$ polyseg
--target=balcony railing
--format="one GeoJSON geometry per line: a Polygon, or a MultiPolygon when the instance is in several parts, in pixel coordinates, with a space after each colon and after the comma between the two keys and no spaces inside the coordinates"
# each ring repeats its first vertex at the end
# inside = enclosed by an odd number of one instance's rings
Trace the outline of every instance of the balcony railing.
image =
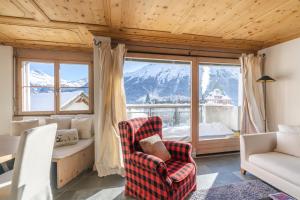
{"type": "MultiPolygon", "coordinates": [[[[127,112],[129,118],[141,117],[154,116],[160,116],[162,119],[164,128],[171,127],[190,126],[191,114],[191,108],[190,104],[127,104],[127,112]]],[[[240,120],[240,107],[231,105],[220,105],[200,104],[199,107],[200,117],[199,115],[200,120],[199,123],[212,123],[216,122],[221,123],[225,125],[229,128],[234,131],[238,131],[240,129],[239,124],[240,120]]]]}

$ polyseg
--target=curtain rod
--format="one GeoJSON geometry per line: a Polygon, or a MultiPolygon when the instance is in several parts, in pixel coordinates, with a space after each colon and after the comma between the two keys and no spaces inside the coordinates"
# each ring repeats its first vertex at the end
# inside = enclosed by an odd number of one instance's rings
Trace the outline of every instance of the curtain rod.
{"type": "Polygon", "coordinates": [[[177,56],[194,57],[200,57],[211,58],[215,58],[232,59],[238,59],[238,57],[234,57],[218,56],[196,55],[190,53],[188,54],[181,54],[171,53],[155,52],[150,52],[138,51],[134,51],[128,50],[129,53],[142,53],[147,54],[160,55],[173,56],[177,56]]]}
{"type": "MultiPolygon", "coordinates": [[[[139,43],[134,44],[130,43],[126,43],[126,41],[120,41],[120,42],[125,44],[127,46],[133,46],[149,48],[158,48],[163,49],[180,50],[188,51],[190,52],[195,51],[199,51],[215,53],[223,53],[238,54],[242,54],[242,52],[231,52],[228,48],[227,52],[226,50],[214,49],[197,49],[197,47],[192,48],[186,47],[172,47],[162,46],[158,46],[151,44],[137,44],[139,43]]],[[[115,44],[114,45],[119,43],[119,41],[114,41],[115,40],[111,41],[111,44],[115,44]]]]}

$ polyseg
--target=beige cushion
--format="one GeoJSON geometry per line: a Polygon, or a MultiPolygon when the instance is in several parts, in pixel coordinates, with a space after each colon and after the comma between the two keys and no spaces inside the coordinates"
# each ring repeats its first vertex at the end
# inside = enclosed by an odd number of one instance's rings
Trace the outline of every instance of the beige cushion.
{"type": "Polygon", "coordinates": [[[165,161],[169,160],[171,157],[171,156],[161,139],[159,135],[155,134],[155,135],[143,139],[139,141],[139,143],[144,153],[151,155],[153,155],[165,161]]]}
{"type": "Polygon", "coordinates": [[[56,147],[69,145],[73,145],[77,143],[79,139],[78,137],[78,133],[77,129],[64,129],[62,130],[57,130],[55,146],[56,147]]]}
{"type": "Polygon", "coordinates": [[[300,134],[300,126],[296,126],[290,125],[279,124],[278,127],[280,133],[296,133],[300,134]]]}
{"type": "Polygon", "coordinates": [[[295,156],[300,158],[300,134],[296,133],[277,133],[277,145],[275,149],[276,152],[279,152],[295,156]]]}
{"type": "Polygon", "coordinates": [[[300,186],[300,175],[299,171],[300,167],[300,158],[299,158],[289,155],[276,152],[270,152],[268,153],[258,154],[254,154],[249,157],[249,162],[254,164],[263,169],[283,179],[299,186],[300,186]]]}
{"type": "Polygon", "coordinates": [[[94,140],[91,138],[89,139],[85,139],[79,140],[77,144],[68,146],[64,146],[58,147],[53,150],[53,159],[59,160],[57,159],[62,159],[75,154],[84,149],[85,149],[91,145],[92,145],[94,140]]]}
{"type": "Polygon", "coordinates": [[[15,136],[19,136],[27,130],[30,129],[34,128],[39,126],[39,120],[25,120],[23,121],[12,121],[11,124],[11,135],[15,136]]]}
{"type": "Polygon", "coordinates": [[[92,121],[92,134],[93,136],[95,131],[94,130],[94,115],[86,114],[79,114],[75,116],[77,117],[75,118],[81,118],[79,119],[84,118],[90,118],[92,121]]]}
{"type": "Polygon", "coordinates": [[[92,137],[92,119],[90,118],[73,118],[71,122],[71,127],[72,129],[76,129],[78,130],[79,138],[82,139],[87,139],[92,137]]]}
{"type": "Polygon", "coordinates": [[[73,118],[65,117],[57,117],[53,118],[47,118],[45,119],[45,123],[48,124],[56,123],[57,125],[57,130],[68,129],[72,128],[71,127],[71,119],[73,118]]]}

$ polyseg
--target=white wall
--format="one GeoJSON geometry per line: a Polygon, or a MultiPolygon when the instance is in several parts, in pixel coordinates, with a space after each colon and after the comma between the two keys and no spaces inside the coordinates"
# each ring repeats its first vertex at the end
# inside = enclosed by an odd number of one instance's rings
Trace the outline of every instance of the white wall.
{"type": "Polygon", "coordinates": [[[259,53],[266,53],[266,74],[276,79],[277,81],[273,83],[268,83],[267,88],[267,114],[270,130],[273,131],[277,130],[277,125],[281,123],[293,125],[300,125],[300,38],[293,40],[270,47],[259,51],[259,53]]]}
{"type": "Polygon", "coordinates": [[[10,122],[12,118],[13,112],[13,48],[9,46],[1,46],[0,44],[0,134],[9,134],[10,130],[10,122]]]}

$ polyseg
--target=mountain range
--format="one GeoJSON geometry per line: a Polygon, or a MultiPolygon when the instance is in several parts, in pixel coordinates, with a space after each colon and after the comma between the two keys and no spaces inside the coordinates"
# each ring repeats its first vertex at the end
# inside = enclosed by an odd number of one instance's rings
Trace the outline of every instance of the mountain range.
{"type": "MultiPolygon", "coordinates": [[[[189,65],[178,66],[178,64],[151,63],[151,64],[146,65],[136,71],[124,73],[124,81],[127,103],[131,104],[146,103],[186,103],[190,102],[191,92],[190,94],[191,73],[189,65]]],[[[233,105],[238,105],[239,70],[236,68],[229,68],[209,67],[209,70],[201,70],[200,75],[200,83],[206,76],[206,84],[203,83],[201,87],[199,87],[199,94],[202,94],[201,99],[203,102],[208,95],[215,89],[219,89],[224,96],[230,96],[233,105]]]]}
{"type": "MultiPolygon", "coordinates": [[[[127,103],[131,104],[148,103],[186,103],[190,102],[191,92],[190,93],[191,83],[191,69],[189,65],[178,66],[177,64],[150,63],[134,71],[128,72],[124,71],[124,83],[127,103]]],[[[224,96],[230,97],[233,105],[238,105],[239,69],[227,67],[229,68],[208,67],[209,70],[201,68],[199,77],[202,84],[199,88],[199,93],[201,97],[200,101],[205,101],[205,98],[211,94],[215,89],[219,89],[224,96]]],[[[30,86],[41,86],[44,88],[32,88],[32,92],[35,93],[49,92],[54,85],[54,77],[46,73],[36,70],[32,70],[30,77],[30,86]]],[[[88,94],[88,78],[71,81],[60,79],[61,86],[69,88],[63,88],[61,92],[71,92],[79,89],[75,87],[87,87],[83,89],[88,94]]]]}
{"type": "MultiPolygon", "coordinates": [[[[30,71],[30,86],[39,86],[42,88],[32,88],[32,92],[34,93],[38,93],[47,92],[51,91],[54,86],[54,77],[46,73],[42,72],[38,70],[34,70],[30,71]]],[[[63,87],[68,87],[61,90],[64,92],[70,92],[78,90],[77,88],[80,87],[87,87],[83,89],[87,94],[88,88],[88,78],[85,78],[81,79],[72,81],[68,81],[63,79],[60,79],[60,86],[63,87]]]]}

